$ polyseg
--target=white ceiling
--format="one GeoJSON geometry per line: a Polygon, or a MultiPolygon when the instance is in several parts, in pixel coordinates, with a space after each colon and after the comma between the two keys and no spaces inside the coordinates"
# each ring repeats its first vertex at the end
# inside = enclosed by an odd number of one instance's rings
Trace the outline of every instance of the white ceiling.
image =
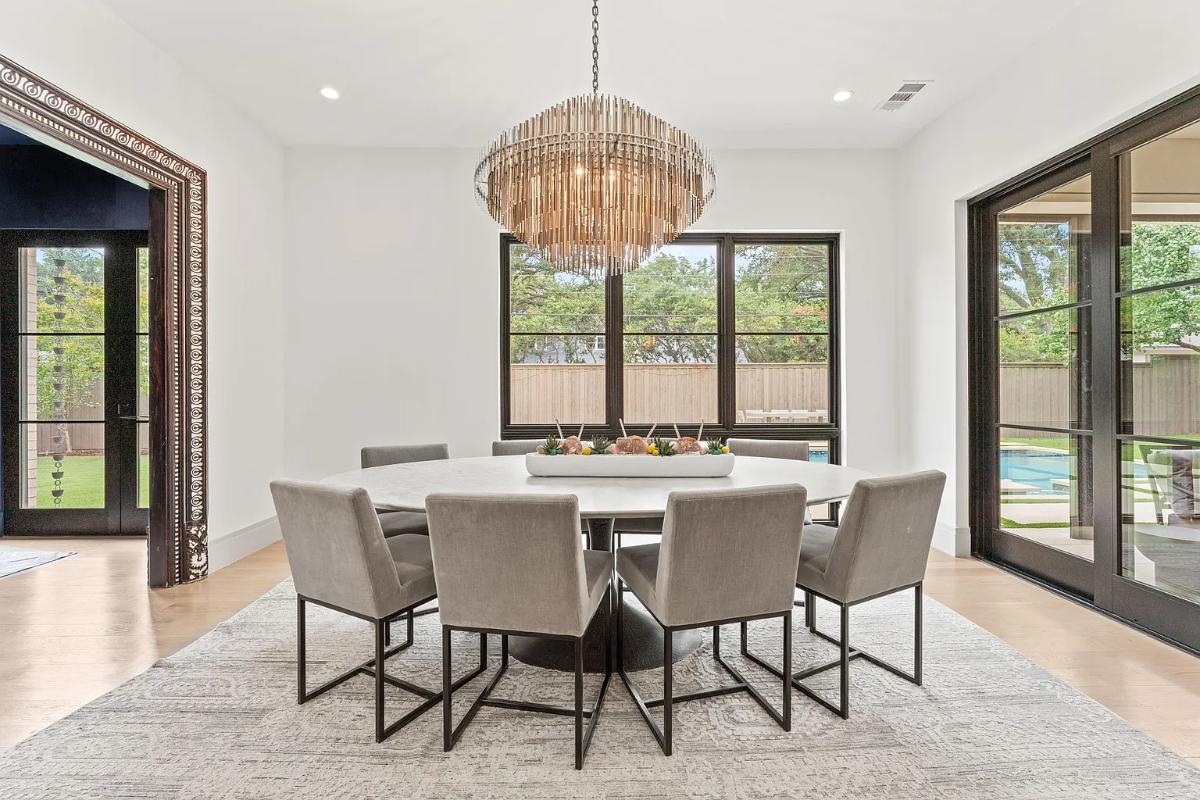
{"type": "MultiPolygon", "coordinates": [[[[288,145],[482,147],[493,135],[562,98],[590,90],[590,2],[584,0],[114,0],[104,0],[117,14],[237,104],[288,145]],[[317,95],[323,85],[338,87],[343,98],[332,103],[317,95]]],[[[810,0],[601,0],[601,90],[623,95],[690,132],[709,147],[891,147],[898,146],[1089,0],[863,0],[829,3],[810,0]],[[934,80],[905,109],[890,113],[873,109],[906,79],[934,80]],[[837,106],[829,98],[841,87],[855,90],[852,101],[837,106]]]]}

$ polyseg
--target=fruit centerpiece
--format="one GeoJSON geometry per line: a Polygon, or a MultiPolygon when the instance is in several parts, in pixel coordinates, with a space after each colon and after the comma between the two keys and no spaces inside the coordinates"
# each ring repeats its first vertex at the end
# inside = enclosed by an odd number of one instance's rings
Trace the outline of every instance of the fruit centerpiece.
{"type": "Polygon", "coordinates": [[[621,436],[613,441],[599,434],[590,440],[584,439],[584,424],[574,435],[564,436],[561,426],[556,419],[557,436],[550,436],[532,453],[526,455],[526,466],[532,476],[648,477],[726,477],[733,469],[734,457],[718,439],[704,440],[702,422],[695,437],[685,436],[674,426],[675,437],[653,436],[658,424],[652,425],[645,436],[629,434],[621,420],[621,436]]]}

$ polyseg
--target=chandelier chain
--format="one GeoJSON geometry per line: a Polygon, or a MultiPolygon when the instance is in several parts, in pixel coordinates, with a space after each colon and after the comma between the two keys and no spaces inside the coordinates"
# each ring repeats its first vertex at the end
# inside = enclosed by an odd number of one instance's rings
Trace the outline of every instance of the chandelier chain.
{"type": "Polygon", "coordinates": [[[599,85],[599,57],[598,48],[599,40],[598,33],[599,29],[598,14],[598,0],[593,0],[592,7],[592,77],[592,85],[593,93],[598,93],[599,85]]]}

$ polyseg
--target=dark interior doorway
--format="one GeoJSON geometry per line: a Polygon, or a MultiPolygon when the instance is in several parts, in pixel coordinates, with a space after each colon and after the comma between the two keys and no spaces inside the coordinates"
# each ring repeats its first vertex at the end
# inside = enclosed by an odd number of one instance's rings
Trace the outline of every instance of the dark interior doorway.
{"type": "Polygon", "coordinates": [[[8,534],[146,534],[149,502],[149,348],[150,316],[149,256],[150,190],[0,125],[0,471],[3,501],[3,531],[8,534]]]}

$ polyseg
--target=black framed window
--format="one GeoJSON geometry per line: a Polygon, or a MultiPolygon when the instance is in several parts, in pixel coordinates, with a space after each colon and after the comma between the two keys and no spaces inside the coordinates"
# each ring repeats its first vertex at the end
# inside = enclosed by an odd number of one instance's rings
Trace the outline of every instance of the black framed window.
{"type": "Polygon", "coordinates": [[[838,355],[838,234],[722,234],[698,233],[683,235],[634,272],[601,280],[558,272],[509,234],[501,236],[501,437],[530,438],[554,433],[556,420],[566,428],[585,424],[590,432],[617,436],[622,421],[629,432],[676,426],[693,432],[704,421],[706,435],[809,439],[814,460],[837,462],[840,429],[838,355]]]}

